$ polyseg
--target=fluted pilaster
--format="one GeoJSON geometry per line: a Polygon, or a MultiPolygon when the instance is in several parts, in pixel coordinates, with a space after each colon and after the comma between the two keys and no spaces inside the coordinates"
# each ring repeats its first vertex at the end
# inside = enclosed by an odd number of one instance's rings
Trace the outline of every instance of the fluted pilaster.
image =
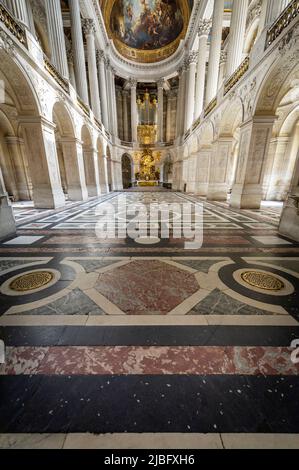
{"type": "Polygon", "coordinates": [[[29,20],[26,0],[6,0],[6,5],[10,10],[12,12],[16,19],[20,21],[24,26],[28,27],[29,25],[29,20]]]}
{"type": "Polygon", "coordinates": [[[198,53],[194,51],[189,54],[186,62],[187,68],[187,75],[186,98],[186,106],[185,111],[186,109],[185,118],[185,132],[192,126],[194,114],[195,94],[195,83],[196,71],[197,59],[198,53]]]}
{"type": "Polygon", "coordinates": [[[105,56],[103,51],[97,51],[97,60],[98,74],[98,78],[100,94],[100,98],[102,114],[102,120],[105,128],[108,129],[109,127],[108,115],[107,98],[106,74],[105,71],[105,56]]]}
{"type": "Polygon", "coordinates": [[[214,7],[212,22],[212,26],[211,39],[209,59],[207,80],[206,99],[206,103],[208,103],[215,97],[217,93],[219,70],[220,58],[222,39],[223,16],[224,10],[224,0],[215,0],[214,7]]]}
{"type": "Polygon", "coordinates": [[[101,120],[101,106],[99,92],[99,88],[97,68],[96,58],[95,37],[95,25],[93,19],[85,19],[83,22],[83,27],[86,38],[87,44],[88,68],[89,84],[90,88],[91,104],[92,110],[97,119],[101,120]]]}
{"type": "Polygon", "coordinates": [[[74,58],[74,64],[76,79],[77,91],[78,93],[85,103],[89,103],[86,68],[84,48],[83,39],[81,19],[80,8],[79,0],[69,0],[69,4],[71,20],[72,38],[74,58]]]}
{"type": "Polygon", "coordinates": [[[246,23],[248,7],[248,0],[238,0],[233,3],[233,6],[229,39],[228,53],[226,69],[226,76],[229,77],[234,73],[241,63],[243,58],[243,52],[244,42],[246,27],[246,23]]]}
{"type": "Polygon", "coordinates": [[[197,72],[196,86],[195,101],[195,105],[194,118],[196,121],[201,114],[203,110],[204,102],[205,80],[206,70],[207,48],[207,42],[211,27],[211,20],[201,19],[200,22],[198,32],[199,44],[198,49],[197,72]]]}
{"type": "Polygon", "coordinates": [[[126,90],[122,90],[122,94],[123,110],[123,123],[124,135],[124,139],[127,143],[129,140],[129,131],[128,112],[128,93],[126,90]]]}
{"type": "Polygon", "coordinates": [[[137,142],[137,105],[136,107],[137,97],[136,93],[137,87],[137,81],[132,79],[130,80],[131,94],[131,120],[132,136],[132,140],[133,142],[137,142]]]}
{"type": "Polygon", "coordinates": [[[52,54],[51,60],[53,64],[64,78],[68,78],[69,74],[67,58],[63,24],[61,8],[60,0],[45,1],[46,12],[49,34],[50,45],[52,54]]]}
{"type": "Polygon", "coordinates": [[[157,126],[158,134],[157,139],[158,137],[158,142],[163,142],[164,138],[163,125],[164,118],[163,120],[164,106],[164,79],[162,79],[157,82],[158,92],[158,121],[157,126]]]}

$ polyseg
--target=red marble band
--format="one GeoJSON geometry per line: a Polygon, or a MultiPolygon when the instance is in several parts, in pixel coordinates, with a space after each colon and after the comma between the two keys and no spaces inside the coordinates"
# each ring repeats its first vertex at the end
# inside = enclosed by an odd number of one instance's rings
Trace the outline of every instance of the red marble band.
{"type": "Polygon", "coordinates": [[[33,374],[54,375],[234,375],[255,375],[276,376],[299,375],[299,364],[292,363],[291,358],[292,349],[283,347],[234,347],[230,346],[220,347],[207,346],[193,347],[142,347],[124,346],[108,347],[104,346],[92,347],[68,346],[70,347],[27,347],[7,348],[6,364],[0,366],[0,375],[29,375],[33,374]]]}

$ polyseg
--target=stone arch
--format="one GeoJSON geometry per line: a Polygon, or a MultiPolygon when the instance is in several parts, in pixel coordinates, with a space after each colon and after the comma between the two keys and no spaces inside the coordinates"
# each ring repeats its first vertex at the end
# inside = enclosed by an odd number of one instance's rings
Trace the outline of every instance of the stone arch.
{"type": "MultiPolygon", "coordinates": [[[[294,155],[295,151],[293,145],[296,145],[296,130],[291,124],[291,117],[294,107],[288,111],[289,117],[285,116],[280,124],[280,118],[274,126],[271,138],[268,152],[263,169],[263,197],[266,199],[284,201],[291,186],[292,178],[292,170],[295,171],[295,165],[298,165],[298,161],[294,155]],[[291,136],[292,128],[295,133],[291,136]]],[[[282,49],[278,57],[272,63],[259,88],[254,107],[254,112],[256,116],[274,116],[272,117],[284,115],[283,105],[286,105],[288,101],[292,101],[292,95],[298,86],[299,79],[298,46],[292,39],[293,29],[290,33],[290,46],[289,50],[282,49]]]]}
{"type": "Polygon", "coordinates": [[[251,51],[254,45],[257,38],[260,20],[260,18],[258,15],[249,26],[246,33],[245,37],[244,48],[244,53],[249,54],[250,54],[251,51]]]}
{"type": "Polygon", "coordinates": [[[17,61],[13,59],[10,53],[0,49],[0,78],[3,82],[6,97],[10,98],[14,105],[18,114],[27,115],[40,115],[41,106],[40,105],[36,90],[29,76],[22,66],[17,61]]]}
{"type": "Polygon", "coordinates": [[[289,192],[294,190],[293,178],[295,171],[296,165],[298,165],[299,151],[299,87],[297,83],[297,87],[289,91],[283,98],[277,109],[277,115],[280,116],[278,125],[275,132],[272,137],[270,144],[267,162],[265,170],[264,187],[265,198],[268,200],[285,201],[289,192]]]}
{"type": "Polygon", "coordinates": [[[219,132],[219,135],[232,135],[235,131],[242,123],[244,119],[244,108],[241,100],[238,96],[237,98],[230,102],[226,108],[225,108],[221,117],[219,132]]]}
{"type": "Polygon", "coordinates": [[[295,50],[293,55],[285,54],[286,55],[281,54],[269,67],[268,72],[266,73],[257,93],[253,109],[255,115],[274,115],[277,108],[282,99],[292,88],[292,81],[299,78],[299,65],[297,59],[299,53],[295,50]]]}
{"type": "Polygon", "coordinates": [[[28,119],[39,116],[40,112],[40,108],[36,93],[28,76],[21,65],[6,51],[3,48],[0,52],[0,68],[1,92],[4,96],[0,103],[0,170],[2,174],[6,190],[12,200],[28,200],[32,199],[33,195],[31,173],[29,165],[31,159],[27,159],[29,154],[25,147],[24,134],[23,130],[19,124],[20,117],[28,119]]]}

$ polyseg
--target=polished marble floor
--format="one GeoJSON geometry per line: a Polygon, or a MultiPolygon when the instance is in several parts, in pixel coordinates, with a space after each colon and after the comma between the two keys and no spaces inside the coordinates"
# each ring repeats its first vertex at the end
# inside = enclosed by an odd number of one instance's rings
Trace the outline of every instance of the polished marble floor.
{"type": "MultiPolygon", "coordinates": [[[[299,447],[299,364],[292,360],[292,342],[299,338],[299,244],[278,235],[277,229],[281,207],[263,205],[261,211],[233,211],[225,204],[206,202],[195,196],[172,192],[132,191],[111,194],[80,204],[69,204],[61,211],[36,211],[31,207],[17,208],[18,234],[0,243],[0,331],[6,345],[6,363],[0,366],[0,447],[128,447],[132,446],[195,447],[299,447]],[[133,215],[127,215],[124,209],[153,204],[174,204],[170,221],[153,219],[151,223],[155,236],[150,234],[134,240],[126,235],[99,237],[97,231],[99,216],[108,208],[116,210],[110,219],[120,231],[126,221],[134,225],[133,215]],[[202,210],[203,242],[200,248],[186,249],[187,235],[177,236],[176,228],[185,226],[177,215],[181,206],[187,203],[202,210]],[[17,291],[11,287],[19,277],[40,271],[50,273],[51,283],[33,289],[17,291]],[[263,283],[257,285],[246,282],[248,271],[254,281],[262,275],[263,283]],[[169,231],[169,237],[162,238],[162,229],[169,231]],[[126,197],[120,209],[118,196],[126,197]]],[[[198,220],[192,215],[192,229],[199,228],[198,220]]]]}

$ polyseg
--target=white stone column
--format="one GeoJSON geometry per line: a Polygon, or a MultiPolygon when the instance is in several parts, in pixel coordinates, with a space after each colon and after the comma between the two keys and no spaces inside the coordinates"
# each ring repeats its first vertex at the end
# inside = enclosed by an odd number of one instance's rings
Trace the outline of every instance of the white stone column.
{"type": "Polygon", "coordinates": [[[173,93],[171,90],[167,92],[167,105],[166,124],[166,142],[169,142],[171,139],[171,121],[172,105],[173,93]]]}
{"type": "Polygon", "coordinates": [[[163,78],[157,82],[158,92],[158,112],[157,133],[157,138],[158,142],[163,142],[164,140],[164,130],[163,126],[164,118],[163,120],[164,114],[164,80],[163,78]]]}
{"type": "Polygon", "coordinates": [[[184,113],[185,106],[184,101],[185,92],[186,72],[184,64],[179,71],[179,89],[177,107],[176,128],[176,138],[180,137],[183,133],[184,113]]]}
{"type": "Polygon", "coordinates": [[[102,119],[105,129],[108,130],[109,128],[108,114],[107,99],[106,72],[105,74],[105,56],[103,51],[97,51],[98,78],[100,93],[100,98],[102,114],[102,119]]]}
{"type": "Polygon", "coordinates": [[[85,178],[85,171],[84,166],[83,155],[82,142],[74,138],[62,138],[60,140],[65,166],[66,176],[68,191],[68,196],[71,201],[84,201],[88,199],[88,196],[85,178]]]}
{"type": "Polygon", "coordinates": [[[195,99],[195,103],[194,120],[198,119],[203,111],[204,103],[205,80],[206,76],[206,70],[207,48],[207,42],[211,26],[211,20],[201,19],[200,22],[198,32],[198,39],[199,43],[198,50],[197,71],[196,86],[195,99]]]}
{"type": "Polygon", "coordinates": [[[104,62],[105,66],[104,69],[105,73],[106,89],[107,111],[108,110],[107,118],[108,122],[108,129],[111,134],[113,133],[113,123],[112,110],[111,91],[111,87],[110,66],[110,61],[108,57],[105,57],[104,62]]]}
{"type": "Polygon", "coordinates": [[[233,3],[230,31],[229,36],[227,65],[226,66],[226,76],[229,77],[232,75],[242,62],[243,56],[243,51],[247,17],[248,5],[248,0],[238,0],[233,3]]]}
{"type": "Polygon", "coordinates": [[[98,74],[97,67],[96,59],[95,36],[95,30],[96,32],[94,21],[91,19],[84,19],[83,23],[83,27],[86,38],[87,44],[88,71],[91,102],[91,107],[94,114],[97,119],[101,121],[101,106],[99,92],[98,74]]]}
{"type": "Polygon", "coordinates": [[[77,91],[79,95],[86,104],[88,104],[89,100],[87,82],[86,66],[84,49],[82,28],[80,11],[80,7],[79,0],[69,0],[69,4],[71,20],[72,41],[73,47],[74,59],[74,63],[76,79],[77,91]]]}
{"type": "Polygon", "coordinates": [[[115,137],[118,137],[118,120],[117,116],[116,97],[115,79],[115,75],[116,71],[111,67],[110,67],[111,87],[111,95],[112,109],[113,129],[113,133],[115,137]]]}
{"type": "Polygon", "coordinates": [[[219,70],[220,58],[222,39],[223,18],[224,8],[224,0],[215,0],[214,4],[214,8],[212,22],[212,26],[211,39],[209,59],[208,68],[207,80],[206,95],[206,104],[210,103],[211,100],[215,97],[217,93],[219,70]]]}
{"type": "Polygon", "coordinates": [[[176,123],[176,130],[175,134],[176,138],[178,138],[180,134],[180,111],[179,113],[181,103],[182,87],[182,69],[181,67],[178,71],[179,83],[178,91],[177,104],[176,123]]]}
{"type": "Polygon", "coordinates": [[[264,166],[269,147],[270,141],[272,135],[273,125],[276,118],[272,116],[255,116],[252,120],[248,121],[241,126],[240,131],[240,140],[238,160],[236,174],[235,183],[233,187],[230,203],[231,207],[240,208],[259,209],[261,203],[263,191],[262,185],[263,181],[264,166]]]}
{"type": "Polygon", "coordinates": [[[6,191],[2,174],[1,167],[0,169],[0,239],[10,236],[15,234],[16,230],[16,226],[14,217],[12,207],[10,202],[6,191]]]}
{"type": "Polygon", "coordinates": [[[123,111],[123,121],[124,137],[124,141],[127,142],[129,141],[129,131],[128,112],[128,93],[126,90],[122,90],[123,111]]]}
{"type": "Polygon", "coordinates": [[[137,81],[132,79],[130,80],[131,92],[131,122],[132,136],[132,140],[133,142],[137,142],[137,97],[136,93],[137,85],[137,81]]]}
{"type": "Polygon", "coordinates": [[[193,123],[194,114],[195,96],[195,83],[196,71],[197,59],[198,53],[194,51],[189,54],[189,56],[187,60],[188,64],[187,79],[186,93],[185,124],[185,129],[184,127],[185,132],[189,130],[193,123]]]}
{"type": "Polygon", "coordinates": [[[30,157],[28,160],[33,188],[33,199],[36,208],[52,208],[56,209],[65,205],[65,200],[62,188],[57,153],[55,135],[55,126],[41,117],[24,119],[19,120],[22,128],[25,142],[26,152],[30,157]]]}
{"type": "Polygon", "coordinates": [[[60,0],[52,0],[50,1],[46,1],[45,4],[50,44],[52,56],[51,61],[58,71],[66,80],[69,76],[66,49],[64,33],[62,16],[60,0]]]}

